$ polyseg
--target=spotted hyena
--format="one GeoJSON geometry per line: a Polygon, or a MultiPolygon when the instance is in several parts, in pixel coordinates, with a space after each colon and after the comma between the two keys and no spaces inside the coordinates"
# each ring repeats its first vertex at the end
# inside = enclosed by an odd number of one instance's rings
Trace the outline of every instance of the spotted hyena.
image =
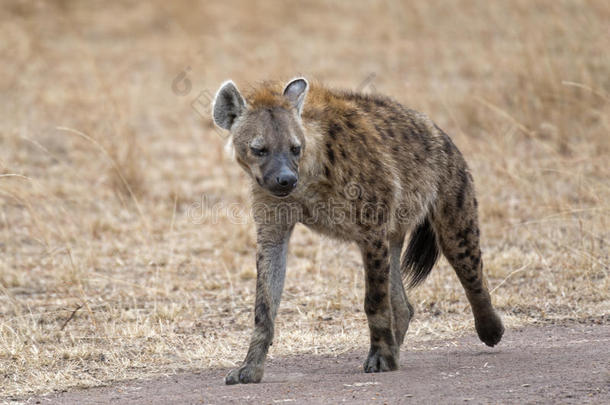
{"type": "Polygon", "coordinates": [[[263,376],[265,358],[274,336],[274,323],[284,283],[288,243],[295,224],[299,222],[325,235],[356,243],[361,251],[365,272],[365,311],[370,332],[370,349],[364,364],[364,372],[390,371],[398,368],[399,350],[414,312],[403,287],[403,275],[412,287],[423,281],[432,269],[441,251],[454,268],[470,302],[478,335],[485,344],[493,346],[499,342],[504,330],[501,320],[492,306],[482,269],[477,209],[473,180],[463,157],[446,133],[425,116],[383,96],[331,90],[317,84],[311,85],[303,78],[296,78],[283,87],[277,83],[264,83],[243,96],[232,81],[225,82],[216,94],[213,113],[215,123],[230,132],[237,162],[252,179],[253,215],[257,230],[255,324],[247,356],[242,366],[231,371],[226,378],[226,384],[260,382],[263,376]],[[403,253],[403,242],[408,231],[411,238],[403,253]]]}

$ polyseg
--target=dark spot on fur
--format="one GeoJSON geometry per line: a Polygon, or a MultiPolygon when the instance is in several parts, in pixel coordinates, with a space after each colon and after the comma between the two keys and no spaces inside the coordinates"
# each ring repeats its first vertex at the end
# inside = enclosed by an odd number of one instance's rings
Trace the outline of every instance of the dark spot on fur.
{"type": "Polygon", "coordinates": [[[356,110],[352,109],[349,109],[344,112],[343,116],[349,120],[351,120],[357,118],[358,115],[356,110]]]}
{"type": "Polygon", "coordinates": [[[375,315],[377,312],[375,307],[371,305],[368,305],[367,307],[366,303],[369,301],[365,299],[365,313],[370,316],[371,315],[375,315]]]}
{"type": "Polygon", "coordinates": [[[375,98],[373,101],[377,106],[381,107],[385,107],[387,106],[387,102],[384,100],[379,98],[375,98]]]}
{"type": "Polygon", "coordinates": [[[384,258],[387,257],[388,253],[388,251],[386,247],[385,246],[381,248],[380,253],[379,251],[380,256],[384,258]]]}
{"type": "Polygon", "coordinates": [[[457,259],[459,260],[463,260],[467,257],[470,256],[470,252],[467,250],[464,252],[462,252],[457,255],[457,259]]]}
{"type": "Polygon", "coordinates": [[[381,249],[381,248],[383,245],[383,243],[381,239],[379,239],[374,242],[374,247],[377,249],[381,249]]]}
{"type": "Polygon", "coordinates": [[[392,344],[394,339],[392,330],[388,328],[373,327],[370,329],[371,337],[375,340],[380,340],[389,345],[391,345],[392,344]]]}
{"type": "Polygon", "coordinates": [[[372,264],[373,264],[373,268],[378,269],[381,265],[381,260],[377,259],[375,259],[372,264]]]}
{"type": "Polygon", "coordinates": [[[328,166],[324,165],[324,173],[326,177],[326,178],[330,178],[331,175],[330,170],[328,166]]]}
{"type": "Polygon", "coordinates": [[[450,217],[451,208],[449,204],[444,204],[443,209],[443,216],[448,217],[450,217]]]}
{"type": "Polygon", "coordinates": [[[268,309],[267,304],[263,302],[259,302],[255,307],[255,322],[258,324],[263,322],[267,319],[268,309]]]}
{"type": "Polygon", "coordinates": [[[388,280],[387,275],[388,269],[381,269],[381,264],[380,264],[379,268],[377,268],[372,271],[367,271],[367,273],[369,273],[366,278],[369,285],[374,286],[381,285],[385,284],[388,280]]]}
{"type": "Polygon", "coordinates": [[[478,279],[478,275],[475,274],[474,276],[466,278],[465,281],[470,284],[474,282],[478,279]]]}
{"type": "Polygon", "coordinates": [[[447,156],[452,156],[455,150],[455,146],[448,135],[439,127],[435,124],[434,123],[435,128],[439,131],[440,134],[442,134],[443,144],[443,150],[447,156]]]}
{"type": "Polygon", "coordinates": [[[385,273],[389,273],[389,268],[383,268],[380,262],[379,268],[373,269],[371,271],[367,271],[366,281],[372,286],[382,285],[388,282],[388,275],[385,273]]]}
{"type": "Polygon", "coordinates": [[[372,315],[376,314],[378,307],[379,307],[378,302],[373,301],[372,297],[368,294],[365,298],[364,306],[365,312],[368,315],[372,315]]]}
{"type": "Polygon", "coordinates": [[[452,144],[448,137],[444,137],[444,140],[443,149],[447,156],[452,156],[453,154],[454,149],[452,144]]]}
{"type": "Polygon", "coordinates": [[[338,135],[341,130],[341,126],[337,123],[333,121],[333,122],[330,123],[328,131],[329,135],[332,139],[336,139],[337,133],[338,135]]]}
{"type": "Polygon", "coordinates": [[[463,240],[468,240],[469,236],[473,234],[474,233],[472,228],[471,227],[467,227],[463,229],[456,234],[457,238],[463,240]]]}
{"type": "Polygon", "coordinates": [[[461,210],[464,208],[464,204],[465,194],[467,190],[468,182],[468,178],[464,169],[461,169],[459,172],[460,184],[456,200],[457,207],[461,210]]]}
{"type": "Polygon", "coordinates": [[[384,299],[386,296],[387,295],[383,292],[381,291],[373,294],[372,297],[373,302],[377,303],[381,303],[384,299]]]}
{"type": "Polygon", "coordinates": [[[334,152],[332,148],[331,143],[326,143],[327,151],[327,155],[330,163],[333,164],[334,164],[335,160],[334,152]]]}

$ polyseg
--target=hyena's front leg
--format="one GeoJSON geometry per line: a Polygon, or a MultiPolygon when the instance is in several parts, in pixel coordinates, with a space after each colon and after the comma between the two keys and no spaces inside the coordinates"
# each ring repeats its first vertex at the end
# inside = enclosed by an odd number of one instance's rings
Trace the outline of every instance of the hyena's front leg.
{"type": "Polygon", "coordinates": [[[269,347],[272,342],[274,334],[274,322],[283,289],[286,265],[286,256],[289,238],[292,228],[260,225],[257,231],[257,278],[255,308],[255,325],[247,355],[242,366],[229,372],[225,380],[226,384],[249,383],[257,383],[261,381],[264,371],[264,364],[269,347]]]}
{"type": "Polygon", "coordinates": [[[394,333],[390,283],[391,278],[389,250],[389,243],[385,238],[381,237],[361,245],[365,270],[365,302],[364,307],[368,321],[370,333],[370,350],[364,365],[364,371],[368,373],[394,370],[398,368],[399,347],[394,333]]]}

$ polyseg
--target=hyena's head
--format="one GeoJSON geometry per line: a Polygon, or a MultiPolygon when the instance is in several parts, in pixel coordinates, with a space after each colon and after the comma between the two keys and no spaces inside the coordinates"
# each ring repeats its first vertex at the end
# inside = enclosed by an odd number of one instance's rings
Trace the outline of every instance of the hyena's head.
{"type": "Polygon", "coordinates": [[[265,88],[251,104],[246,101],[232,81],[225,82],[218,91],[214,100],[213,117],[216,125],[230,131],[237,161],[252,178],[264,189],[276,197],[285,197],[296,188],[299,177],[299,163],[305,150],[305,137],[300,115],[308,88],[306,79],[298,78],[289,82],[281,94],[265,88]]]}

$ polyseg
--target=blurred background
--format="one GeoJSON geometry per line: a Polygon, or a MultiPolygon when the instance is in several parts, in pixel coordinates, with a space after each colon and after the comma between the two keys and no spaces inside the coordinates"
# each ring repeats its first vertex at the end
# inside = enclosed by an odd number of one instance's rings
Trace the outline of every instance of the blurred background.
{"type": "MultiPolygon", "coordinates": [[[[249,214],[248,179],[224,151],[227,135],[213,126],[209,102],[222,81],[231,78],[243,89],[267,79],[286,80],[299,74],[334,87],[387,94],[407,106],[427,114],[453,138],[471,166],[479,198],[484,260],[494,301],[510,329],[533,323],[608,322],[610,310],[608,271],[610,177],[610,4],[606,1],[532,1],[490,2],[482,0],[430,1],[232,1],[7,1],[0,6],[0,245],[0,396],[10,397],[207,367],[230,366],[244,358],[253,321],[255,233],[249,214]]],[[[360,256],[354,247],[330,241],[298,226],[292,240],[287,281],[271,356],[299,353],[339,354],[351,350],[366,351],[369,336],[362,304],[364,291],[360,256]]],[[[417,310],[405,346],[413,351],[422,340],[474,333],[472,317],[458,280],[443,259],[424,285],[408,294],[417,310]]]]}

